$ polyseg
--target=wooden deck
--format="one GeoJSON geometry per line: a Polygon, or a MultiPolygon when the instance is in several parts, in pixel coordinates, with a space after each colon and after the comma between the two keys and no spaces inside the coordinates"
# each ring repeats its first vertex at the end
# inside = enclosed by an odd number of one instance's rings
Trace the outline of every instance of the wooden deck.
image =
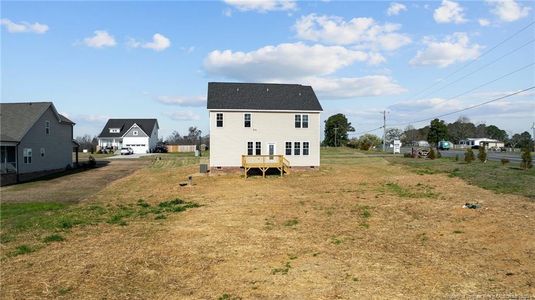
{"type": "Polygon", "coordinates": [[[242,164],[244,171],[245,178],[247,178],[249,169],[257,168],[261,170],[264,178],[267,170],[271,168],[275,168],[279,170],[281,177],[286,172],[288,175],[290,166],[289,161],[282,155],[242,155],[242,164]]]}

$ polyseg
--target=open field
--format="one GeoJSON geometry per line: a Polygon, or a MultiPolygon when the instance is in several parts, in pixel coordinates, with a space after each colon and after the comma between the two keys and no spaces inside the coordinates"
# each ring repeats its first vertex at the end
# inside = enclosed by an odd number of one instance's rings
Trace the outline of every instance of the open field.
{"type": "MultiPolygon", "coordinates": [[[[411,167],[390,163],[381,157],[370,157],[349,149],[323,150],[321,171],[293,173],[288,176],[244,179],[238,174],[205,177],[194,176],[194,186],[181,187],[177,184],[197,172],[196,158],[162,156],[162,160],[146,161],[146,165],[90,194],[78,204],[50,204],[44,209],[31,204],[2,208],[2,235],[11,233],[11,240],[2,243],[2,263],[1,298],[123,298],[234,299],[242,298],[315,299],[474,297],[478,295],[535,296],[535,202],[520,195],[498,194],[467,183],[459,178],[433,172],[416,174],[411,167]],[[5,224],[19,224],[13,221],[22,213],[38,219],[43,228],[17,227],[8,232],[5,224]],[[54,218],[66,215],[65,211],[85,215],[88,221],[63,228],[54,218]],[[462,209],[464,202],[482,203],[482,209],[462,209]],[[99,206],[93,217],[86,212],[99,206]]],[[[47,186],[34,187],[26,200],[47,190],[47,186]]]]}

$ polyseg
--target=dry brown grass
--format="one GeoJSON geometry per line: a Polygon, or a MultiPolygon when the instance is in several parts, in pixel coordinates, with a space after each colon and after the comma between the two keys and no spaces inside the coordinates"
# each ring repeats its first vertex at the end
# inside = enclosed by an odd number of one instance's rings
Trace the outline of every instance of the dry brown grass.
{"type": "Polygon", "coordinates": [[[126,227],[105,224],[74,229],[65,242],[57,243],[35,252],[6,259],[2,262],[1,299],[53,298],[216,299],[224,294],[242,298],[285,299],[424,298],[487,295],[535,295],[535,203],[520,196],[500,195],[469,185],[458,179],[440,175],[415,175],[403,167],[391,165],[379,158],[365,158],[353,153],[350,159],[342,155],[326,157],[320,171],[294,174],[284,177],[242,179],[239,175],[194,177],[194,187],[179,187],[178,183],[197,170],[197,166],[144,168],[127,177],[117,180],[86,201],[90,203],[130,203],[141,197],[152,204],[178,197],[204,205],[179,214],[171,214],[164,220],[147,219],[129,223],[126,227]],[[391,182],[407,190],[418,191],[422,185],[434,192],[428,197],[404,197],[384,186],[391,182]],[[461,209],[462,203],[477,200],[484,206],[480,210],[461,209]]]}

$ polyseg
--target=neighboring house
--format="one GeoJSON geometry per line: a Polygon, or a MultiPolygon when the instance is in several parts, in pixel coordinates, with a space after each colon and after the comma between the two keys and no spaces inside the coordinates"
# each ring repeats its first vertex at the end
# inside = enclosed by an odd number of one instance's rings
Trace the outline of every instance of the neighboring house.
{"type": "Polygon", "coordinates": [[[148,153],[153,151],[158,141],[158,133],[159,127],[157,119],[109,119],[98,137],[98,144],[100,148],[111,148],[115,150],[125,147],[133,149],[134,153],[148,153]]]}
{"type": "Polygon", "coordinates": [[[31,179],[55,171],[63,170],[67,167],[72,167],[73,149],[73,127],[75,123],[58,113],[52,102],[28,102],[24,103],[0,103],[0,137],[2,185],[31,179]]]}
{"type": "Polygon", "coordinates": [[[503,148],[505,143],[498,140],[486,138],[466,138],[468,139],[459,141],[459,145],[458,148],[480,148],[478,147],[483,146],[486,148],[503,148]]]}
{"type": "Polygon", "coordinates": [[[208,84],[207,108],[209,112],[210,126],[210,168],[215,169],[245,167],[245,159],[249,157],[257,161],[261,161],[259,155],[263,155],[267,160],[273,160],[273,156],[284,158],[291,168],[318,168],[320,164],[320,114],[322,108],[311,86],[295,84],[232,83],[221,83],[213,82],[208,84]]]}

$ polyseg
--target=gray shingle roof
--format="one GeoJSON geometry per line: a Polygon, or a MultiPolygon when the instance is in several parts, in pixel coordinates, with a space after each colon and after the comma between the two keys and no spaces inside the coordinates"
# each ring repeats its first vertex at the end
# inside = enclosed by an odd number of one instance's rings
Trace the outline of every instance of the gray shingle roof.
{"type": "Polygon", "coordinates": [[[121,137],[132,127],[134,123],[138,125],[148,136],[151,136],[154,128],[157,123],[157,119],[109,119],[108,121],[99,135],[99,137],[121,137]],[[117,128],[121,129],[119,133],[110,133],[109,130],[111,128],[117,128]]]}
{"type": "Polygon", "coordinates": [[[52,102],[22,102],[20,103],[0,103],[0,140],[6,142],[20,142],[24,136],[28,131],[43,114],[51,105],[53,110],[58,116],[61,123],[75,124],[65,117],[57,113],[56,109],[54,107],[52,102]]]}
{"type": "Polygon", "coordinates": [[[322,111],[322,108],[311,86],[307,86],[296,84],[279,84],[257,83],[233,83],[211,82],[208,85],[207,109],[211,110],[224,109],[264,110],[322,111]]]}

